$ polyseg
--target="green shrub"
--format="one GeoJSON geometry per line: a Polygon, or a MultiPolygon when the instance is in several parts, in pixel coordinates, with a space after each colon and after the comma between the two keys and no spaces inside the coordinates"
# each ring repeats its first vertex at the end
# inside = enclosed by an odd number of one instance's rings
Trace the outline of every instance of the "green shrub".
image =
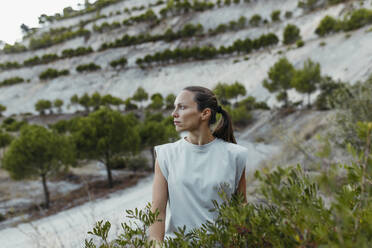
{"type": "Polygon", "coordinates": [[[240,101],[235,103],[235,107],[239,107],[237,108],[244,106],[244,108],[248,111],[254,110],[257,109],[261,109],[268,110],[270,109],[266,102],[257,102],[254,96],[248,96],[240,101]]]}
{"type": "Polygon", "coordinates": [[[116,68],[114,67],[121,66],[119,67],[124,67],[126,66],[128,61],[127,61],[126,57],[122,57],[116,60],[114,60],[110,62],[110,66],[116,68]]]}
{"type": "Polygon", "coordinates": [[[48,22],[53,22],[57,20],[61,20],[70,18],[82,15],[93,12],[97,12],[97,13],[103,8],[109,5],[114,4],[122,0],[98,0],[93,3],[85,3],[85,8],[84,8],[80,10],[74,10],[70,7],[65,8],[62,15],[59,13],[50,16],[43,14],[38,17],[39,21],[40,24],[48,22]]]}
{"type": "Polygon", "coordinates": [[[372,10],[361,8],[363,9],[359,9],[352,12],[350,16],[348,16],[346,20],[344,22],[344,30],[347,31],[354,30],[364,26],[372,23],[372,10]]]}
{"type": "Polygon", "coordinates": [[[300,48],[298,47],[303,47],[305,45],[304,41],[300,40],[299,39],[296,43],[297,47],[300,48]]]}
{"type": "Polygon", "coordinates": [[[333,5],[341,3],[348,1],[349,0],[328,0],[328,4],[331,5],[333,5]]]}
{"type": "Polygon", "coordinates": [[[45,54],[41,57],[41,61],[44,63],[48,63],[58,60],[59,58],[57,54],[45,54]]]}
{"type": "Polygon", "coordinates": [[[292,17],[293,13],[290,11],[286,11],[285,13],[285,17],[288,19],[289,19],[292,17]]]}
{"type": "Polygon", "coordinates": [[[21,65],[17,62],[4,62],[6,63],[1,64],[3,63],[0,63],[0,69],[5,70],[9,69],[13,69],[21,67],[21,65]]]}
{"type": "Polygon", "coordinates": [[[93,63],[88,63],[90,64],[83,64],[76,67],[76,70],[79,72],[89,71],[93,71],[100,70],[101,68],[100,66],[93,63]]]}
{"type": "Polygon", "coordinates": [[[38,100],[35,104],[35,110],[39,112],[41,116],[45,114],[45,110],[51,109],[52,107],[52,102],[49,100],[39,99],[41,100],[38,100]]]}
{"type": "Polygon", "coordinates": [[[336,91],[345,90],[346,88],[346,83],[341,82],[339,81],[337,82],[333,80],[330,76],[325,76],[327,77],[323,77],[321,82],[319,86],[320,92],[315,101],[314,104],[317,110],[328,110],[333,108],[336,107],[332,105],[332,99],[336,91]]]}
{"type": "Polygon", "coordinates": [[[273,22],[281,21],[280,20],[280,15],[281,11],[279,10],[274,10],[271,14],[271,18],[273,22]]]}
{"type": "Polygon", "coordinates": [[[16,132],[20,131],[20,130],[23,126],[28,124],[29,123],[25,120],[21,120],[23,121],[17,121],[13,122],[10,124],[6,126],[5,125],[5,130],[8,132],[16,132]]]}
{"type": "Polygon", "coordinates": [[[324,36],[330,33],[338,32],[342,30],[343,31],[348,31],[357,29],[372,23],[372,10],[361,8],[363,9],[358,9],[353,11],[346,16],[343,20],[337,20],[329,16],[323,18],[315,31],[319,36],[324,36]]]}
{"type": "Polygon", "coordinates": [[[295,43],[297,40],[301,39],[300,33],[300,29],[295,25],[291,24],[288,24],[285,28],[283,35],[283,43],[286,44],[286,45],[295,43]]]}
{"type": "Polygon", "coordinates": [[[318,26],[315,31],[316,34],[320,36],[324,36],[330,33],[339,31],[340,27],[341,28],[339,24],[336,19],[328,15],[323,18],[318,26]]]}
{"type": "Polygon", "coordinates": [[[28,59],[23,62],[23,65],[26,66],[31,66],[41,64],[41,60],[38,56],[34,56],[34,57],[28,59]]]}
{"type": "Polygon", "coordinates": [[[24,79],[19,77],[11,77],[13,78],[9,78],[4,80],[0,82],[0,86],[7,86],[16,84],[24,82],[24,79]]]}
{"type": "Polygon", "coordinates": [[[3,120],[3,125],[9,125],[13,123],[13,122],[17,122],[15,121],[17,120],[12,117],[9,117],[3,120]]]}
{"type": "Polygon", "coordinates": [[[298,7],[308,10],[314,10],[317,5],[319,1],[320,0],[305,0],[303,1],[299,1],[298,3],[298,7]]]}
{"type": "Polygon", "coordinates": [[[3,128],[8,132],[14,132],[19,131],[22,126],[28,123],[26,122],[28,121],[22,120],[23,121],[18,121],[15,119],[11,117],[7,117],[9,118],[4,119],[2,124],[2,128],[3,128]]]}
{"type": "Polygon", "coordinates": [[[167,49],[162,52],[158,52],[152,55],[147,55],[143,58],[137,58],[136,64],[143,68],[145,64],[150,65],[156,62],[172,62],[170,61],[178,62],[192,59],[197,60],[211,59],[216,57],[220,54],[231,54],[235,52],[240,53],[240,52],[249,53],[253,49],[259,49],[265,47],[271,46],[277,44],[279,40],[277,36],[274,33],[264,34],[258,38],[252,41],[248,38],[244,40],[236,40],[231,47],[227,47],[222,46],[218,49],[212,46],[196,47],[188,47],[181,49],[178,48],[172,51],[172,50],[167,49]]]}
{"type": "Polygon", "coordinates": [[[48,125],[50,129],[51,129],[55,131],[60,134],[64,134],[71,130],[70,127],[71,122],[68,120],[59,120],[58,122],[51,124],[48,125]]]}
{"type": "Polygon", "coordinates": [[[62,51],[62,57],[64,58],[68,57],[67,58],[78,56],[82,56],[93,52],[93,50],[90,46],[88,47],[79,47],[75,49],[66,49],[62,51]]]}
{"type": "Polygon", "coordinates": [[[234,127],[235,126],[243,127],[249,124],[252,120],[252,114],[244,107],[246,106],[242,106],[232,109],[228,106],[225,106],[226,109],[231,116],[234,127]]]}
{"type": "Polygon", "coordinates": [[[114,22],[110,24],[106,22],[103,22],[100,26],[94,25],[93,28],[94,31],[102,33],[103,32],[109,31],[115,29],[122,27],[120,26],[122,25],[118,22],[114,22]]]}
{"type": "Polygon", "coordinates": [[[90,36],[90,31],[85,29],[79,29],[75,31],[71,31],[70,28],[61,28],[57,29],[51,29],[48,33],[44,33],[40,38],[31,38],[29,45],[29,49],[33,50],[50,47],[50,46],[64,42],[64,41],[72,39],[78,37],[82,37],[89,38],[90,36]]]}
{"type": "Polygon", "coordinates": [[[250,25],[254,26],[255,27],[259,26],[262,20],[262,17],[258,14],[254,14],[256,15],[253,15],[249,21],[250,25]]]}
{"type": "MultiPolygon", "coordinates": [[[[336,115],[332,124],[334,125],[333,134],[337,143],[343,147],[346,147],[349,143],[357,149],[362,151],[366,138],[362,139],[359,135],[357,129],[357,122],[371,122],[372,118],[372,111],[369,110],[372,108],[371,94],[372,96],[372,75],[371,73],[367,80],[357,82],[352,85],[345,83],[336,82],[338,87],[330,93],[332,93],[327,99],[328,107],[337,110],[336,115]]],[[[332,88],[333,84],[328,88],[332,88]]]]}
{"type": "Polygon", "coordinates": [[[14,45],[11,45],[6,43],[3,49],[4,53],[8,54],[15,53],[20,53],[28,50],[27,49],[24,45],[23,45],[19,43],[15,42],[14,45]]]}
{"type": "Polygon", "coordinates": [[[64,76],[69,74],[69,71],[67,70],[63,70],[59,71],[55,69],[51,68],[48,68],[48,69],[42,72],[39,76],[39,78],[43,80],[48,79],[52,79],[56,78],[60,76],[64,76]]]}
{"type": "Polygon", "coordinates": [[[134,110],[139,108],[138,107],[136,104],[135,104],[131,102],[131,98],[127,98],[124,102],[125,106],[125,110],[128,111],[134,110]]]}

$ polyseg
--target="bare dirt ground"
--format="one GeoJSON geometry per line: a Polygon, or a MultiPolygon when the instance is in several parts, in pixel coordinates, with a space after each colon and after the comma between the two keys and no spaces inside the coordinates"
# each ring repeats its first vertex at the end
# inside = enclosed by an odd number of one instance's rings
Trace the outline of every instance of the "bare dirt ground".
{"type": "Polygon", "coordinates": [[[34,180],[16,181],[12,180],[7,172],[0,168],[0,229],[37,219],[57,213],[60,211],[71,208],[96,199],[104,197],[110,193],[135,185],[138,180],[151,174],[151,170],[145,171],[113,170],[114,187],[109,189],[106,172],[104,166],[91,161],[89,164],[78,168],[72,168],[67,172],[61,174],[49,179],[47,184],[50,194],[50,205],[49,209],[43,208],[44,200],[44,192],[42,186],[41,180],[36,178],[34,180]]]}

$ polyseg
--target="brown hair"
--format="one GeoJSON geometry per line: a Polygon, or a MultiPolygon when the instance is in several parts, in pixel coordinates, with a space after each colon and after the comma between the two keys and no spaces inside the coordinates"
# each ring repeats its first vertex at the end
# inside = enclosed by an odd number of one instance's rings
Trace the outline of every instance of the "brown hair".
{"type": "Polygon", "coordinates": [[[199,86],[190,86],[183,89],[194,93],[194,97],[193,99],[197,104],[198,109],[201,113],[205,108],[211,108],[211,116],[209,121],[209,125],[216,123],[216,113],[218,112],[222,114],[222,117],[215,128],[212,133],[214,137],[220,138],[228,142],[237,144],[233,132],[233,128],[231,118],[229,114],[218,105],[217,99],[215,95],[212,91],[207,88],[199,86]]]}

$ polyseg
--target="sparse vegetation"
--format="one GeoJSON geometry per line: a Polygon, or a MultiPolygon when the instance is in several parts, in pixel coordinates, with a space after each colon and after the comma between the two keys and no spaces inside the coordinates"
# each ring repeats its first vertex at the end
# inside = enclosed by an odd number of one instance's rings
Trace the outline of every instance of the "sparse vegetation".
{"type": "Polygon", "coordinates": [[[122,57],[116,60],[114,60],[110,62],[110,66],[114,68],[118,67],[118,66],[122,68],[126,66],[128,61],[127,61],[126,57],[122,57]]]}
{"type": "Polygon", "coordinates": [[[20,77],[11,77],[13,78],[4,79],[4,80],[0,82],[0,87],[5,86],[13,85],[16,84],[24,82],[24,79],[20,77]]]}
{"type": "Polygon", "coordinates": [[[50,113],[52,113],[51,108],[52,110],[52,102],[49,100],[47,100],[41,99],[37,101],[35,105],[35,110],[39,112],[40,115],[45,115],[45,111],[48,110],[50,110],[50,113]]]}
{"type": "Polygon", "coordinates": [[[66,19],[89,13],[98,11],[107,6],[118,2],[122,0],[98,0],[93,3],[91,3],[88,1],[85,2],[85,8],[81,10],[75,10],[70,7],[67,7],[63,9],[63,14],[57,13],[53,15],[49,16],[45,14],[43,14],[38,18],[40,24],[48,22],[52,22],[64,19],[66,19]]]}
{"type": "Polygon", "coordinates": [[[338,20],[330,16],[325,16],[321,21],[315,31],[319,36],[323,36],[341,31],[349,31],[353,30],[358,29],[364,26],[372,23],[372,10],[361,8],[363,9],[358,9],[353,11],[346,16],[343,20],[338,20]]]}
{"type": "Polygon", "coordinates": [[[252,16],[249,21],[249,24],[253,26],[253,27],[257,27],[261,24],[262,20],[262,17],[258,14],[256,14],[252,16]]]}
{"type": "Polygon", "coordinates": [[[93,63],[88,63],[90,64],[83,64],[76,67],[76,69],[78,72],[91,71],[96,71],[101,69],[101,67],[100,66],[93,63]]]}
{"type": "Polygon", "coordinates": [[[13,53],[20,53],[28,50],[27,49],[24,45],[23,45],[19,43],[15,42],[14,45],[6,44],[5,45],[3,49],[4,53],[10,54],[13,53]]]}
{"type": "Polygon", "coordinates": [[[59,71],[55,69],[51,68],[48,68],[48,69],[42,72],[39,76],[39,77],[41,80],[52,79],[56,78],[60,76],[64,76],[69,74],[69,71],[67,70],[63,70],[59,71]]]}
{"type": "Polygon", "coordinates": [[[40,38],[31,38],[29,45],[29,49],[31,50],[35,50],[49,47],[53,45],[61,43],[67,40],[69,40],[78,37],[85,37],[86,39],[90,37],[90,31],[85,29],[79,29],[75,31],[71,31],[71,28],[60,28],[58,29],[51,29],[48,33],[44,33],[40,38]]]}
{"type": "Polygon", "coordinates": [[[280,15],[281,11],[279,10],[274,10],[271,14],[271,18],[273,22],[281,21],[280,20],[280,15]]]}
{"type": "Polygon", "coordinates": [[[162,52],[158,52],[152,55],[147,55],[143,58],[138,58],[135,62],[142,68],[145,64],[149,66],[154,63],[157,62],[164,64],[164,63],[187,61],[191,59],[198,60],[203,60],[216,58],[220,55],[222,56],[226,54],[239,53],[250,53],[253,49],[258,50],[258,49],[275,45],[278,43],[278,39],[276,35],[272,33],[268,33],[270,34],[265,34],[254,40],[248,38],[244,40],[236,40],[231,46],[227,47],[222,46],[218,49],[212,46],[196,47],[187,48],[181,49],[178,48],[172,51],[168,49],[162,52]]]}
{"type": "Polygon", "coordinates": [[[88,47],[79,47],[75,49],[66,49],[62,51],[62,58],[69,58],[77,56],[81,56],[92,53],[93,51],[93,50],[90,46],[88,47]]]}
{"type": "Polygon", "coordinates": [[[296,41],[301,39],[300,30],[297,26],[292,24],[288,24],[285,28],[283,34],[283,43],[287,45],[295,43],[296,41]]]}
{"type": "Polygon", "coordinates": [[[7,62],[3,63],[0,63],[0,69],[2,70],[15,69],[21,67],[21,65],[17,62],[7,62]]]}

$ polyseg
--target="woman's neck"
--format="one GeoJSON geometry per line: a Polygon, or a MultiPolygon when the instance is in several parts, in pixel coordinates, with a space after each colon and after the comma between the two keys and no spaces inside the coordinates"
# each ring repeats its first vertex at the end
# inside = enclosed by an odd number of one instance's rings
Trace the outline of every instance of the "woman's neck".
{"type": "Polygon", "coordinates": [[[196,145],[203,145],[209,143],[215,139],[215,138],[210,131],[209,129],[207,132],[189,132],[189,133],[186,138],[188,142],[189,142],[196,145]]]}

